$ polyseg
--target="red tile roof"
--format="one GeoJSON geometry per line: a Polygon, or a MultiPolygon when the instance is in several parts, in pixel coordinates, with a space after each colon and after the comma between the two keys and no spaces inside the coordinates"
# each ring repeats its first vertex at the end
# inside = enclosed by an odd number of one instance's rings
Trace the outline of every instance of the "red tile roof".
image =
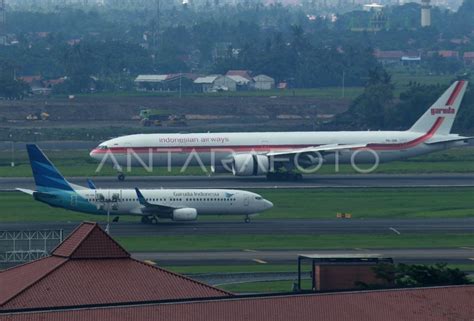
{"type": "Polygon", "coordinates": [[[383,51],[377,50],[374,52],[374,56],[378,59],[401,59],[401,58],[404,54],[404,52],[402,51],[383,51]]]}
{"type": "Polygon", "coordinates": [[[438,55],[445,58],[457,58],[459,55],[458,51],[446,50],[440,50],[439,52],[438,50],[438,55]]]}
{"type": "Polygon", "coordinates": [[[42,79],[42,77],[38,75],[39,76],[22,76],[17,78],[28,84],[30,84],[36,81],[41,81],[42,79]]]}
{"type": "Polygon", "coordinates": [[[40,312],[8,315],[8,320],[50,320],[54,321],[67,320],[146,320],[189,321],[232,321],[236,320],[257,321],[286,321],[290,320],[321,321],[402,321],[471,321],[474,314],[474,286],[454,286],[448,287],[340,293],[299,295],[271,297],[243,298],[236,297],[194,302],[157,303],[153,304],[118,307],[112,307],[73,309],[54,312],[40,312]]]}
{"type": "Polygon", "coordinates": [[[74,258],[129,258],[131,255],[116,242],[95,223],[85,222],[73,231],[52,253],[55,256],[74,258]]]}
{"type": "Polygon", "coordinates": [[[70,236],[53,251],[52,256],[0,272],[0,310],[28,308],[55,307],[74,305],[95,304],[106,304],[122,302],[135,302],[153,300],[161,300],[226,296],[231,296],[229,293],[157,267],[130,258],[130,254],[125,250],[108,235],[95,223],[84,223],[72,232],[70,236]]]}
{"type": "Polygon", "coordinates": [[[240,76],[249,80],[252,80],[252,77],[250,75],[251,72],[247,70],[229,70],[226,74],[226,76],[240,76]]]}
{"type": "Polygon", "coordinates": [[[474,52],[465,52],[463,56],[465,60],[466,59],[474,59],[474,52]]]}

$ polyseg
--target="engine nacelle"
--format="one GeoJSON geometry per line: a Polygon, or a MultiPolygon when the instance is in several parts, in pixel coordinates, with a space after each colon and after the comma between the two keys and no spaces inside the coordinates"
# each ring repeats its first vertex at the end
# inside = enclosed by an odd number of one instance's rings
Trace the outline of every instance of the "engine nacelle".
{"type": "Polygon", "coordinates": [[[268,173],[270,169],[270,162],[268,157],[264,155],[248,154],[239,154],[233,156],[232,167],[233,175],[238,176],[255,176],[264,175],[268,173]]]}
{"type": "Polygon", "coordinates": [[[172,217],[171,217],[173,221],[193,221],[197,219],[198,213],[197,215],[197,210],[193,208],[179,208],[181,209],[177,209],[173,210],[172,217]]]}

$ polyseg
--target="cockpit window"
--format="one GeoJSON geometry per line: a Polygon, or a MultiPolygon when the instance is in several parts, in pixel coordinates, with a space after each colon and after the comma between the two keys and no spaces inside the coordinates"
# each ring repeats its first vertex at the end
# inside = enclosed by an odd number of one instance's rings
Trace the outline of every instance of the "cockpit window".
{"type": "Polygon", "coordinates": [[[108,146],[106,145],[100,145],[99,144],[98,149],[103,150],[104,150],[108,149],[108,146]]]}
{"type": "Polygon", "coordinates": [[[264,199],[260,196],[255,197],[256,200],[260,200],[264,199]]]}

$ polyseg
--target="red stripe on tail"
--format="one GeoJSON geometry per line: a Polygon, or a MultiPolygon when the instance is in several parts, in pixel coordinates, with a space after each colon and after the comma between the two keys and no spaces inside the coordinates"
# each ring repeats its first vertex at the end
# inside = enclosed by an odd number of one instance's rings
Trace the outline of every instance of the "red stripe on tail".
{"type": "Polygon", "coordinates": [[[459,80],[455,88],[451,94],[446,104],[448,106],[449,106],[453,105],[460,92],[463,87],[465,82],[464,80],[459,80]]]}

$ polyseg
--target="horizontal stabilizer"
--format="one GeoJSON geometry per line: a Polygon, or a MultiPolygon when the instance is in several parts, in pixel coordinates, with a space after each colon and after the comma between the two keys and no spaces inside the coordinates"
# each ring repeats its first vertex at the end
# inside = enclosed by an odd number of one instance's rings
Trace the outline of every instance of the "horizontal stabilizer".
{"type": "Polygon", "coordinates": [[[425,142],[426,144],[431,145],[445,143],[455,142],[466,141],[466,143],[470,140],[474,139],[474,137],[459,137],[445,138],[439,137],[441,138],[436,138],[425,142]]]}
{"type": "Polygon", "coordinates": [[[14,190],[16,190],[29,195],[33,195],[35,191],[33,190],[25,189],[21,188],[17,188],[14,190]]]}

